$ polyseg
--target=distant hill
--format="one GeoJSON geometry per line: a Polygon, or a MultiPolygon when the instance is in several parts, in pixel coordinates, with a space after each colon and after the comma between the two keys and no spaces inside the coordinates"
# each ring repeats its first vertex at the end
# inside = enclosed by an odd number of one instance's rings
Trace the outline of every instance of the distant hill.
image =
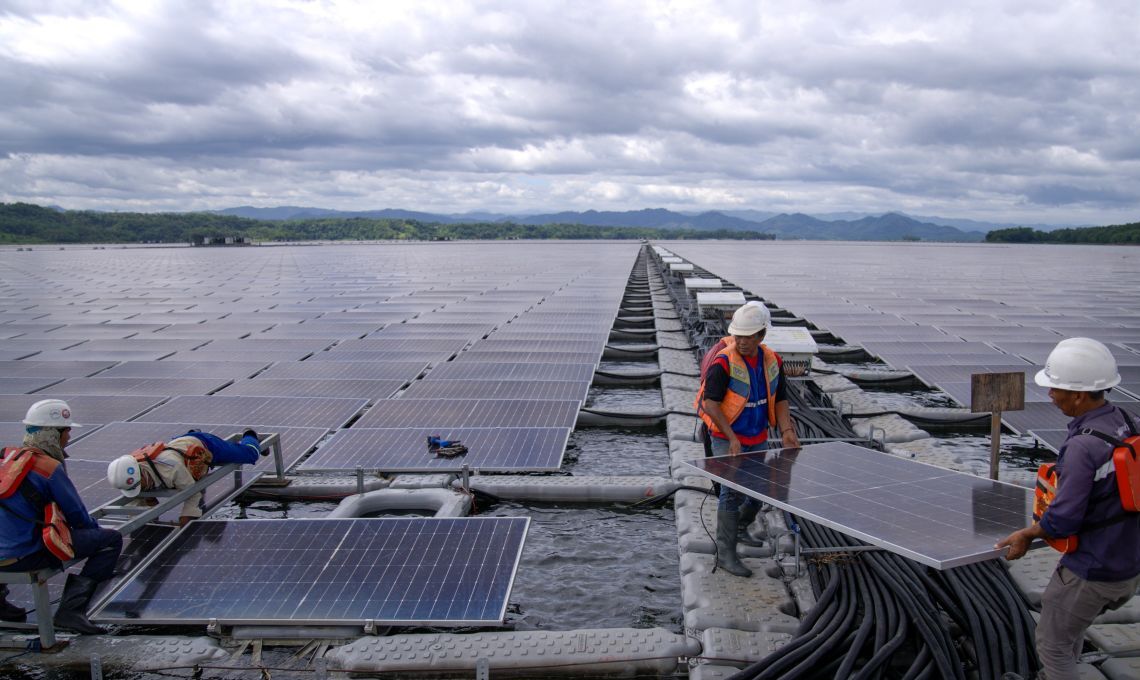
{"type": "Polygon", "coordinates": [[[486,217],[476,217],[477,214],[455,216],[398,209],[387,209],[363,211],[345,211],[308,207],[284,206],[269,208],[260,208],[248,206],[211,211],[215,214],[242,217],[252,219],[277,221],[334,218],[396,219],[418,220],[423,222],[452,223],[479,221],[488,221],[486,217]]]}
{"type": "Polygon", "coordinates": [[[760,223],[762,229],[781,238],[874,241],[912,240],[958,242],[982,242],[986,235],[979,231],[964,232],[953,227],[922,222],[898,213],[888,213],[877,217],[864,217],[859,219],[827,221],[803,214],[782,214],[760,223]]]}
{"type": "Polygon", "coordinates": [[[588,211],[582,212],[565,212],[511,217],[509,221],[521,224],[543,225],[548,224],[582,224],[596,226],[612,226],[658,228],[673,228],[703,230],[763,231],[756,222],[729,216],[719,212],[707,212],[696,215],[692,215],[661,209],[642,209],[644,210],[617,212],[588,211]]]}

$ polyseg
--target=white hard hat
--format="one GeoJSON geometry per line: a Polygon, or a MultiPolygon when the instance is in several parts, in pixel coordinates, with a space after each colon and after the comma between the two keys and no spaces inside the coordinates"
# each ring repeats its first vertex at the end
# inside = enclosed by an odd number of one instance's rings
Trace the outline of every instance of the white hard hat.
{"type": "Polygon", "coordinates": [[[1080,337],[1061,340],[1049,355],[1044,368],[1035,375],[1035,383],[1040,386],[1080,392],[1094,392],[1108,389],[1119,384],[1121,380],[1114,357],[1105,345],[1093,339],[1080,337]]]}
{"type": "Polygon", "coordinates": [[[46,399],[34,403],[27,412],[22,424],[34,426],[60,428],[75,427],[81,427],[81,425],[71,420],[71,409],[65,401],[58,399],[46,399]]]}
{"type": "Polygon", "coordinates": [[[117,458],[110,463],[107,470],[107,480],[114,487],[122,491],[123,495],[129,497],[137,496],[141,490],[141,471],[139,462],[131,455],[124,455],[117,458]]]}
{"type": "Polygon", "coordinates": [[[767,329],[770,324],[770,314],[767,308],[761,303],[753,301],[737,309],[734,313],[728,329],[728,334],[736,336],[750,336],[767,329]]]}

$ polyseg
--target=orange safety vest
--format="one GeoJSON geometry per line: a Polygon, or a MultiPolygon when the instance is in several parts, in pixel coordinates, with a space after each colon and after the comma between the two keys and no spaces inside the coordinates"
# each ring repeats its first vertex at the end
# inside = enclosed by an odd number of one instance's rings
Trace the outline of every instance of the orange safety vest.
{"type": "Polygon", "coordinates": [[[70,530],[63,512],[57,503],[47,501],[31,488],[22,486],[28,474],[34,470],[46,478],[51,476],[59,466],[59,462],[45,453],[33,447],[5,447],[0,458],[0,498],[8,498],[19,490],[33,506],[42,505],[44,515],[43,519],[27,518],[5,507],[12,514],[38,526],[44,546],[51,554],[62,561],[72,560],[75,555],[70,530]]]}
{"type": "Polygon", "coordinates": [[[155,469],[153,461],[164,451],[171,450],[181,455],[187,469],[195,481],[202,479],[208,472],[212,459],[212,453],[195,437],[180,437],[167,443],[157,442],[138,448],[130,454],[141,463],[147,463],[156,476],[159,483],[165,485],[155,469]]]}
{"type": "MultiPolygon", "coordinates": [[[[1121,506],[1125,513],[1140,513],[1140,438],[1131,419],[1125,413],[1125,419],[1132,435],[1122,440],[1088,428],[1083,429],[1080,434],[1093,435],[1113,446],[1113,456],[1106,465],[1111,465],[1121,506]]],[[[1035,489],[1033,517],[1038,522],[1055,498],[1060,480],[1053,463],[1039,465],[1035,489]]],[[[1079,545],[1078,535],[1056,538],[1045,537],[1046,542],[1055,549],[1066,554],[1075,552],[1079,545]]],[[[1126,520],[1135,515],[1124,514],[1120,516],[1082,527],[1082,531],[1097,529],[1126,520]]]]}
{"type": "MultiPolygon", "coordinates": [[[[729,364],[729,383],[725,398],[720,402],[720,407],[730,424],[736,421],[747,405],[750,392],[750,377],[749,368],[743,356],[736,350],[734,337],[728,336],[722,340],[727,347],[716,356],[725,356],[729,364]]],[[[774,426],[776,421],[774,397],[779,376],[779,364],[776,353],[761,343],[760,348],[762,359],[762,375],[766,376],[764,382],[768,415],[768,428],[774,426]]],[[[713,420],[703,408],[705,386],[703,374],[702,381],[694,402],[698,414],[712,433],[720,433],[713,420]]]]}

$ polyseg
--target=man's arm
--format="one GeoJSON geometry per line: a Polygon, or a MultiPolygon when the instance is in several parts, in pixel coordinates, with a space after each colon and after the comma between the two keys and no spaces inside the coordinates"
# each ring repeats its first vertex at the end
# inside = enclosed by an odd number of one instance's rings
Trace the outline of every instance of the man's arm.
{"type": "Polygon", "coordinates": [[[775,408],[777,424],[780,430],[782,446],[785,448],[796,448],[800,446],[800,442],[795,427],[794,421],[790,415],[790,406],[787,400],[777,402],[775,408]]]}
{"type": "Polygon", "coordinates": [[[1029,546],[1033,540],[1046,538],[1047,534],[1036,522],[1029,527],[1014,532],[996,544],[995,548],[1009,547],[1009,550],[1005,556],[1006,560],[1016,560],[1023,556],[1028,550],[1029,546]]]}

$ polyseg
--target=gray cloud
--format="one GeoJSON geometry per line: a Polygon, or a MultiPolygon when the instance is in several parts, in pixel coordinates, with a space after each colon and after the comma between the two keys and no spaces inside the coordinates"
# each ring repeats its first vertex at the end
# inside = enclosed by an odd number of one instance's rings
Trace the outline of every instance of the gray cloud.
{"type": "Polygon", "coordinates": [[[665,207],[685,210],[726,208],[813,212],[898,210],[1007,221],[1106,223],[1138,218],[1140,55],[1133,36],[1140,12],[1131,0],[1041,3],[1029,0],[947,3],[911,0],[784,3],[619,1],[551,6],[522,2],[367,3],[185,2],[142,7],[114,2],[0,2],[0,198],[86,208],[162,210],[218,208],[238,204],[303,204],[346,209],[392,207],[444,211],[491,210],[510,212],[665,207]]]}

